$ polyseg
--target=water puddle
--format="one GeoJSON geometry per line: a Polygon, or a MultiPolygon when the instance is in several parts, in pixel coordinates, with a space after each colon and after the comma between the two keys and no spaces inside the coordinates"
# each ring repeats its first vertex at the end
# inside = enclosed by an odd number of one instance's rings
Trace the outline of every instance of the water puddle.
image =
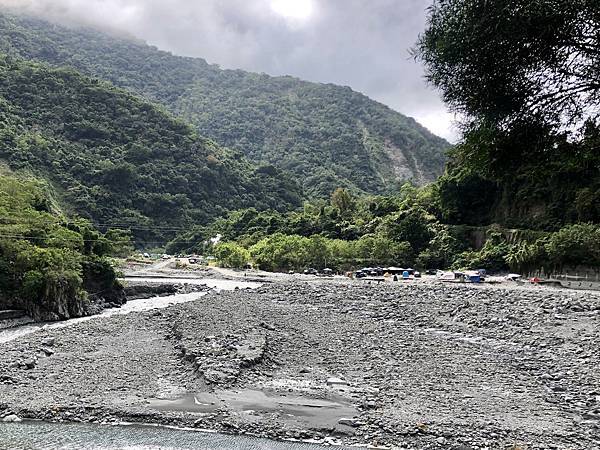
{"type": "MultiPolygon", "coordinates": [[[[100,314],[56,322],[38,323],[11,328],[0,331],[0,344],[12,341],[20,337],[28,335],[40,330],[47,330],[64,328],[87,321],[117,315],[123,315],[132,313],[165,308],[176,304],[194,301],[207,294],[207,292],[193,292],[193,293],[154,297],[146,299],[132,300],[127,302],[119,308],[112,308],[106,309],[100,314]]],[[[215,279],[159,278],[146,278],[136,277],[131,279],[123,278],[125,282],[129,281],[165,284],[164,283],[205,285],[209,288],[216,290],[252,289],[261,286],[262,283],[233,281],[229,280],[215,279]]]]}
{"type": "MultiPolygon", "coordinates": [[[[88,424],[59,424],[40,422],[24,422],[20,423],[0,423],[0,448],[53,450],[58,449],[69,450],[82,449],[107,450],[119,450],[123,449],[150,450],[161,449],[182,450],[186,449],[207,450],[227,449],[234,450],[324,450],[331,447],[293,442],[280,442],[242,436],[226,435],[162,427],[133,425],[127,426],[119,426],[88,424]]],[[[349,450],[351,447],[337,447],[343,450],[349,450]]]]}
{"type": "Polygon", "coordinates": [[[284,395],[260,390],[244,389],[242,390],[220,390],[186,395],[174,400],[167,400],[159,399],[150,401],[150,406],[154,409],[165,411],[180,411],[200,413],[214,413],[224,409],[232,412],[261,420],[262,416],[268,415],[282,417],[286,422],[294,421],[304,426],[328,428],[345,428],[337,422],[344,417],[350,419],[358,415],[358,411],[347,400],[340,396],[329,395],[327,399],[318,399],[294,395],[284,395]]]}

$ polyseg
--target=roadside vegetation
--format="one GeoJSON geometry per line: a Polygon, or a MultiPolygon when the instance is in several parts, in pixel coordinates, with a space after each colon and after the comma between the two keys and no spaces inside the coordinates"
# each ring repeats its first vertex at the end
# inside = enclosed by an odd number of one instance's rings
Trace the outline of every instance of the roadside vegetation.
{"type": "Polygon", "coordinates": [[[580,265],[595,266],[600,265],[600,226],[590,223],[566,225],[556,231],[511,229],[498,225],[470,226],[442,223],[443,216],[438,207],[439,193],[435,185],[419,189],[406,184],[397,197],[354,197],[342,188],[334,192],[329,202],[323,201],[306,203],[302,210],[286,213],[248,209],[236,211],[206,227],[198,227],[181,235],[167,245],[167,252],[176,254],[181,252],[212,253],[227,267],[245,267],[249,262],[262,269],[275,271],[300,270],[310,267],[321,269],[328,267],[339,271],[368,266],[396,266],[424,268],[485,268],[491,271],[525,271],[542,267],[548,270],[557,270],[563,267],[580,265]],[[223,242],[213,247],[209,238],[221,234],[223,242]]]}

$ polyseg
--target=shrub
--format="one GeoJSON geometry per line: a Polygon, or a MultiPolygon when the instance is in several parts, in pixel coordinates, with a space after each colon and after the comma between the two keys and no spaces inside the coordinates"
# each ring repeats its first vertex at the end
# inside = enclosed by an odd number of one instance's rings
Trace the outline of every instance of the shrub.
{"type": "Polygon", "coordinates": [[[214,250],[214,254],[218,261],[221,267],[234,268],[242,268],[246,266],[250,259],[250,254],[248,250],[235,243],[228,242],[226,243],[221,243],[216,246],[214,250]]]}

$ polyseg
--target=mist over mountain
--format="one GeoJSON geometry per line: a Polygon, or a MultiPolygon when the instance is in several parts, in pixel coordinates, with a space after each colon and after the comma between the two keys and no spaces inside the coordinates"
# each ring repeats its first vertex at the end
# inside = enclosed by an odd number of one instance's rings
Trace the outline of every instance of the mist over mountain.
{"type": "Polygon", "coordinates": [[[410,52],[425,26],[427,9],[434,0],[370,0],[367,5],[363,0],[204,0],[200,1],[178,0],[0,0],[0,5],[10,5],[22,13],[34,14],[60,24],[92,26],[121,35],[135,36],[159,48],[181,56],[199,57],[228,69],[240,69],[273,75],[291,75],[310,81],[346,85],[415,119],[431,131],[454,142],[458,137],[458,130],[452,125],[453,117],[442,102],[438,93],[425,83],[423,67],[415,61],[410,52]]]}
{"type": "Polygon", "coordinates": [[[378,194],[392,191],[406,181],[422,184],[432,181],[441,174],[445,160],[444,151],[450,144],[431,133],[415,121],[346,87],[306,82],[292,77],[274,77],[237,70],[223,70],[198,58],[179,57],[144,44],[138,40],[117,37],[90,29],[65,27],[34,18],[3,15],[0,24],[0,50],[9,54],[58,66],[69,66],[87,75],[104,79],[156,102],[188,121],[202,134],[221,144],[241,151],[255,163],[271,164],[292,174],[302,183],[305,193],[310,196],[327,196],[337,187],[347,187],[359,191],[378,194]]]}

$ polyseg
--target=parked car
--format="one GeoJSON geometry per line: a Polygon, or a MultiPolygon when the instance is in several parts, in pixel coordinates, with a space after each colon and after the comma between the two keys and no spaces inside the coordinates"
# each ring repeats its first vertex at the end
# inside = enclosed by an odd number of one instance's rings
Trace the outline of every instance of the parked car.
{"type": "Polygon", "coordinates": [[[318,271],[316,269],[312,268],[308,268],[304,270],[304,274],[307,275],[318,275],[318,271]]]}

